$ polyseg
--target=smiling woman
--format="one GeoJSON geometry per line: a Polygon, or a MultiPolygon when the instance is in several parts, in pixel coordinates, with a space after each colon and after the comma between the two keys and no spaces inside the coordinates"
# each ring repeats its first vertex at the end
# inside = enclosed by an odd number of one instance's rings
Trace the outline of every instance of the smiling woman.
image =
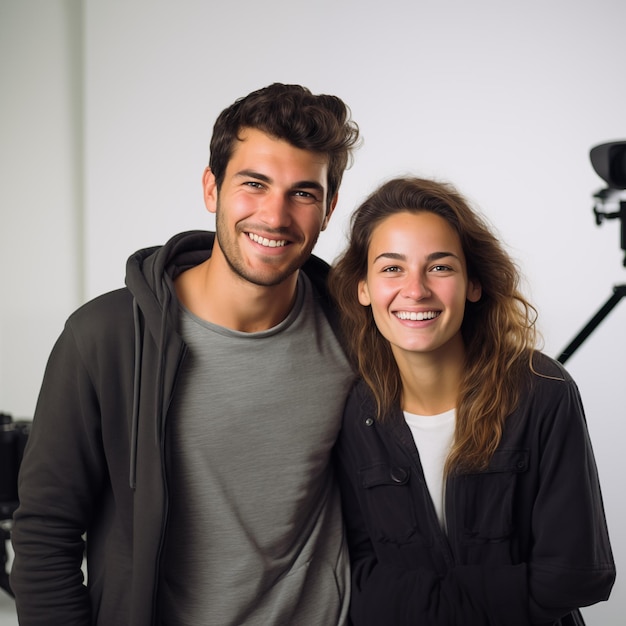
{"type": "MultiPolygon", "coordinates": [[[[379,331],[389,343],[396,362],[406,361],[406,368],[400,367],[401,371],[413,372],[408,363],[427,356],[428,361],[439,369],[456,370],[455,380],[459,377],[458,364],[463,363],[464,349],[461,330],[466,301],[475,302],[480,298],[480,285],[468,278],[465,257],[458,234],[445,219],[432,212],[399,212],[381,221],[373,230],[369,246],[367,276],[359,282],[359,302],[364,306],[371,306],[372,315],[379,331]]],[[[448,398],[443,397],[442,388],[436,396],[437,405],[443,405],[434,412],[454,408],[456,401],[455,389],[451,384],[448,398]]],[[[405,405],[411,405],[415,412],[433,410],[419,405],[419,397],[410,399],[407,379],[403,396],[405,405]]]]}
{"type": "Polygon", "coordinates": [[[351,356],[361,376],[348,399],[336,453],[352,566],[352,619],[355,626],[468,623],[490,625],[583,624],[579,608],[607,599],[616,578],[598,477],[578,389],[566,370],[536,349],[535,310],[518,291],[518,270],[485,223],[452,186],[411,178],[391,180],[371,195],[353,214],[349,244],[331,274],[330,287],[339,307],[351,356]]]}

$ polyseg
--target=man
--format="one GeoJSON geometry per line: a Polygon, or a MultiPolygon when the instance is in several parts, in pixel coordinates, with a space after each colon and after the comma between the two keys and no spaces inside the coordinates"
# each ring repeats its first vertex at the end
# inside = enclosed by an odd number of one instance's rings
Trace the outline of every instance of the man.
{"type": "Polygon", "coordinates": [[[126,288],[97,298],[72,314],[50,357],[20,474],[20,505],[15,514],[13,536],[15,559],[11,578],[21,624],[136,626],[183,624],[341,625],[346,621],[349,583],[339,504],[329,460],[352,373],[329,321],[332,317],[325,299],[326,264],[310,255],[320,232],[325,229],[336,205],[338,188],[359,134],[340,98],[314,95],[301,86],[274,84],[238,100],[217,118],[211,143],[211,158],[203,177],[205,205],[216,214],[216,233],[196,232],[179,234],[162,247],[139,251],[128,260],[126,288]],[[83,536],[86,540],[87,586],[82,583],[83,536]]]}

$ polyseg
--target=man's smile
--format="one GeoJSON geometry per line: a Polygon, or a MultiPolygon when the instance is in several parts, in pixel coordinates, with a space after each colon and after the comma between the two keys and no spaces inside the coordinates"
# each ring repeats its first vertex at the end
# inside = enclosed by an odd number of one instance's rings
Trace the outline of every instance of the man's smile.
{"type": "Polygon", "coordinates": [[[287,246],[289,242],[283,239],[279,240],[275,239],[270,239],[266,237],[262,237],[254,233],[246,233],[249,238],[253,241],[265,247],[282,247],[287,246]]]}

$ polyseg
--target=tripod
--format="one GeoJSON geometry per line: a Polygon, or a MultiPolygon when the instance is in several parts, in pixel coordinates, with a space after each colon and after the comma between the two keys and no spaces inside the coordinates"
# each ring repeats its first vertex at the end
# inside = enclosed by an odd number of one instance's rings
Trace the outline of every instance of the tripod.
{"type": "Polygon", "coordinates": [[[1,523],[0,526],[0,587],[13,598],[13,593],[10,586],[9,579],[9,574],[7,570],[8,557],[7,548],[7,544],[10,539],[10,530],[8,525],[1,523]]]}
{"type": "MultiPolygon", "coordinates": [[[[622,298],[626,297],[626,284],[613,286],[613,294],[589,321],[563,351],[559,356],[557,360],[563,364],[569,359],[576,350],[619,302],[622,298]]],[[[626,253],[626,199],[619,202],[620,207],[619,211],[610,213],[599,211],[596,204],[593,209],[595,216],[597,225],[600,225],[604,219],[608,219],[621,218],[621,247],[626,253]]],[[[607,199],[612,197],[615,193],[613,189],[604,189],[595,194],[595,197],[599,198],[602,206],[607,199]]],[[[626,267],[626,255],[623,262],[626,267]]]]}

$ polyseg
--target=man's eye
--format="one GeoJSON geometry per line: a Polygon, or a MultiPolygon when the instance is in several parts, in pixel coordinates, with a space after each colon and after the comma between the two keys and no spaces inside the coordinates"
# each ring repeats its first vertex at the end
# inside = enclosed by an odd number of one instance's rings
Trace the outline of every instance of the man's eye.
{"type": "Polygon", "coordinates": [[[296,192],[295,190],[293,195],[297,198],[305,201],[309,201],[313,202],[318,201],[318,200],[317,196],[310,192],[303,190],[297,190],[296,192]]]}
{"type": "Polygon", "coordinates": [[[257,181],[247,181],[244,183],[247,187],[248,186],[255,189],[262,189],[263,187],[262,183],[261,183],[257,181]]]}

